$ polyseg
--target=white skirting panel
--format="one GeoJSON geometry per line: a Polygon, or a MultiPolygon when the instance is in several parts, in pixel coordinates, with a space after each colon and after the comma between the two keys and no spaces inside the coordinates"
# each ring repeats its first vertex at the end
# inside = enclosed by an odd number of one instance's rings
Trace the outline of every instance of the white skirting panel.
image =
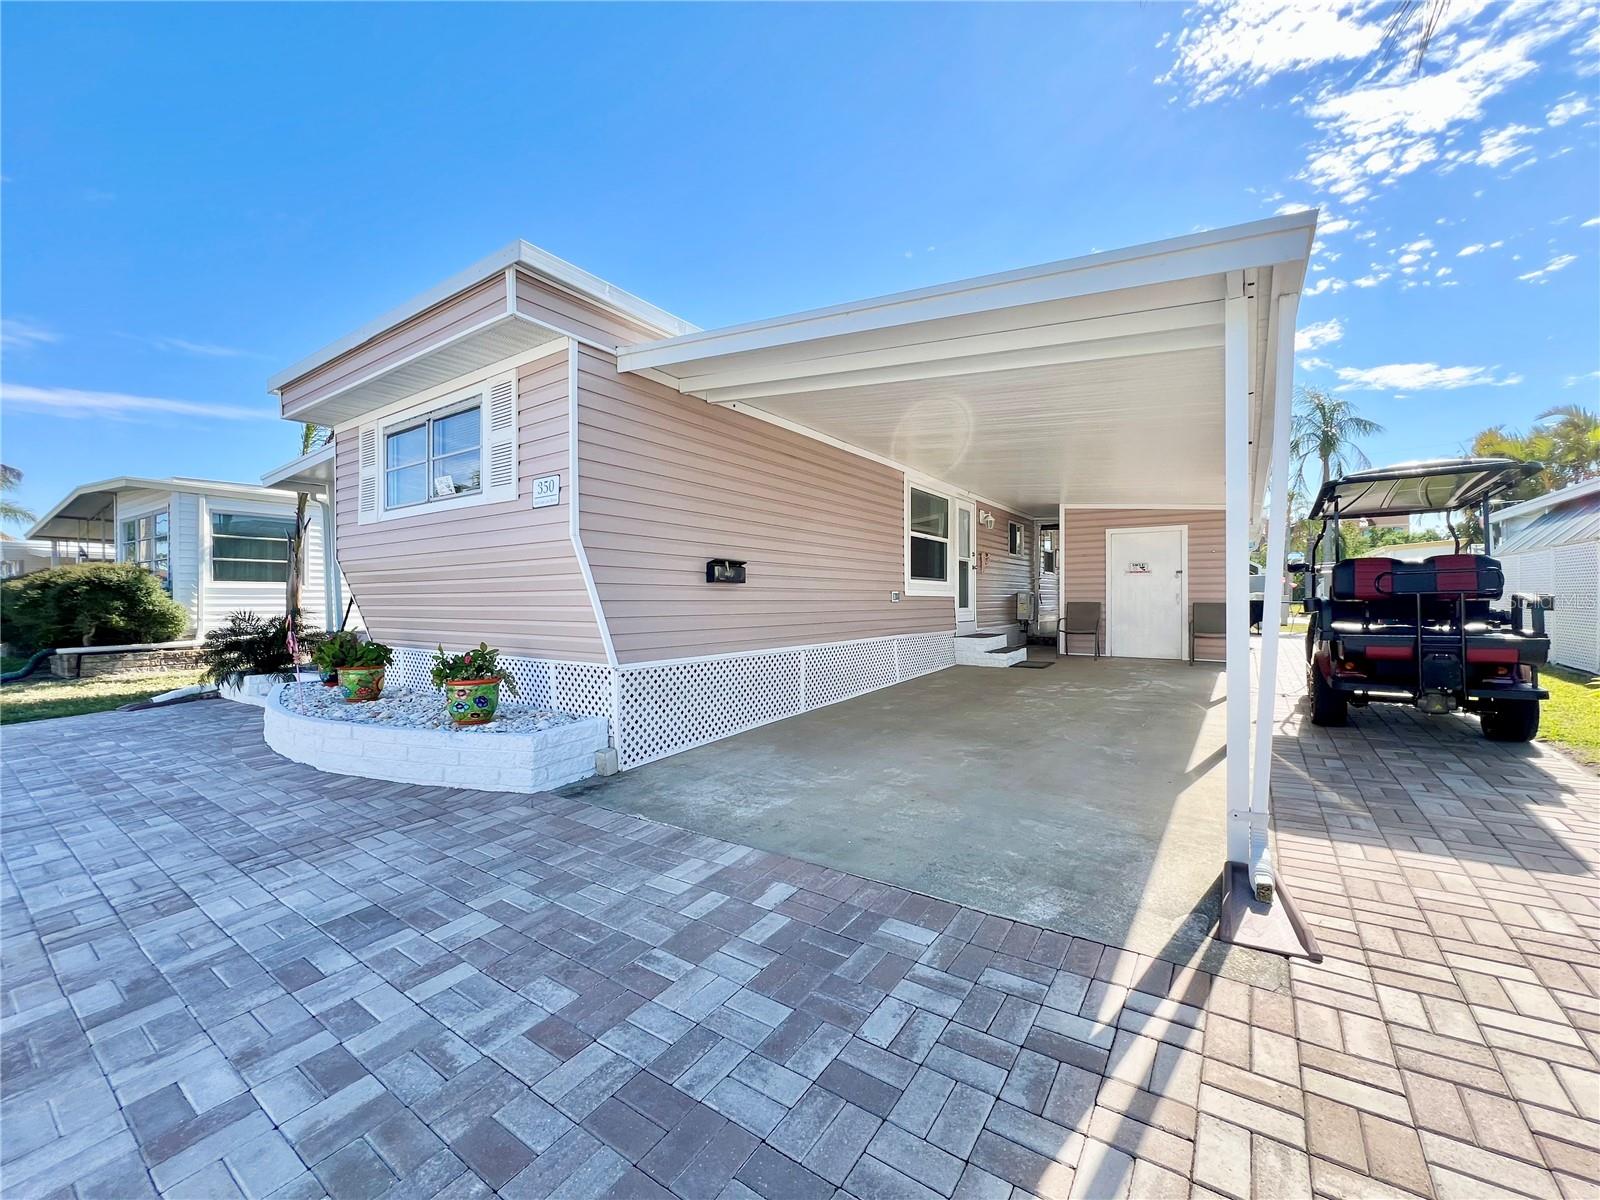
{"type": "Polygon", "coordinates": [[[1581,671],[1600,673],[1600,544],[1589,542],[1497,555],[1505,573],[1505,593],[1549,594],[1555,596],[1555,609],[1546,615],[1546,627],[1551,640],[1550,661],[1581,671]]]}
{"type": "MultiPolygon", "coordinates": [[[[609,722],[621,769],[634,767],[753,728],[955,665],[953,632],[940,632],[830,643],[610,667],[600,664],[504,657],[502,663],[518,681],[521,701],[580,715],[602,716],[609,722]]],[[[417,648],[397,647],[390,677],[404,686],[426,688],[432,652],[417,648]]]]}

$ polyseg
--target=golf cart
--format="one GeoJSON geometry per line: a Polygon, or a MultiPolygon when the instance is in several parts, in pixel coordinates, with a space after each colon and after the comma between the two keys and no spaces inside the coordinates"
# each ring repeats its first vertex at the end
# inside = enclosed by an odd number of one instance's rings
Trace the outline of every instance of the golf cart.
{"type": "Polygon", "coordinates": [[[1538,669],[1549,657],[1544,614],[1553,604],[1548,597],[1503,596],[1504,578],[1499,561],[1489,556],[1489,501],[1541,470],[1540,466],[1502,457],[1409,463],[1347,475],[1323,485],[1308,516],[1322,525],[1305,562],[1289,568],[1306,576],[1305,608],[1311,617],[1306,646],[1313,723],[1320,726],[1344,725],[1349,707],[1381,702],[1409,704],[1432,716],[1462,710],[1478,713],[1486,739],[1517,742],[1530,740],[1539,728],[1539,703],[1549,696],[1539,685],[1538,669]],[[1318,554],[1326,541],[1338,554],[1340,521],[1435,512],[1445,513],[1457,552],[1411,562],[1385,556],[1342,559],[1319,574],[1318,554]],[[1464,553],[1448,513],[1477,506],[1485,540],[1484,554],[1464,553]]]}

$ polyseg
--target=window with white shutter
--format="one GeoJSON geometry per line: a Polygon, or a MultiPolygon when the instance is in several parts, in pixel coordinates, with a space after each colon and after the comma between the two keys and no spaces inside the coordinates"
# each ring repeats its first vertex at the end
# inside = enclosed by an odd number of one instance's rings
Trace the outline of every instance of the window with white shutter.
{"type": "Polygon", "coordinates": [[[361,522],[402,517],[417,512],[515,500],[518,493],[517,450],[517,379],[513,371],[431,403],[362,428],[359,437],[360,476],[359,517],[361,522]]]}

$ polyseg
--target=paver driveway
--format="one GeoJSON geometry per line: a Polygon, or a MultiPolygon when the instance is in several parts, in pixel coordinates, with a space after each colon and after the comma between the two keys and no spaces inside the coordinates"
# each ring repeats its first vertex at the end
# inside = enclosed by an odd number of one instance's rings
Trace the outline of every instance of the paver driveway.
{"type": "Polygon", "coordinates": [[[0,1126],[6,1196],[596,1196],[961,1196],[1453,1196],[1593,1194],[1600,1127],[1600,983],[1595,864],[1596,779],[1549,752],[1484,744],[1472,724],[1361,714],[1346,732],[1303,731],[1287,685],[1280,752],[1280,859],[1330,958],[1296,966],[1286,991],[1256,988],[573,801],[456,792],[328,777],[278,759],[261,745],[257,712],[218,702],[9,728],[4,733],[4,1076],[0,1126]]]}

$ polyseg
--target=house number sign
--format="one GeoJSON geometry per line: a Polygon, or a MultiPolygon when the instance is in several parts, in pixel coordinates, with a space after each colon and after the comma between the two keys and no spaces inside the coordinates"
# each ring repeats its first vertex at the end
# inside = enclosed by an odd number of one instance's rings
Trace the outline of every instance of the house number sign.
{"type": "Polygon", "coordinates": [[[533,479],[533,492],[532,507],[539,508],[558,505],[560,497],[560,476],[555,474],[539,477],[533,479]]]}

